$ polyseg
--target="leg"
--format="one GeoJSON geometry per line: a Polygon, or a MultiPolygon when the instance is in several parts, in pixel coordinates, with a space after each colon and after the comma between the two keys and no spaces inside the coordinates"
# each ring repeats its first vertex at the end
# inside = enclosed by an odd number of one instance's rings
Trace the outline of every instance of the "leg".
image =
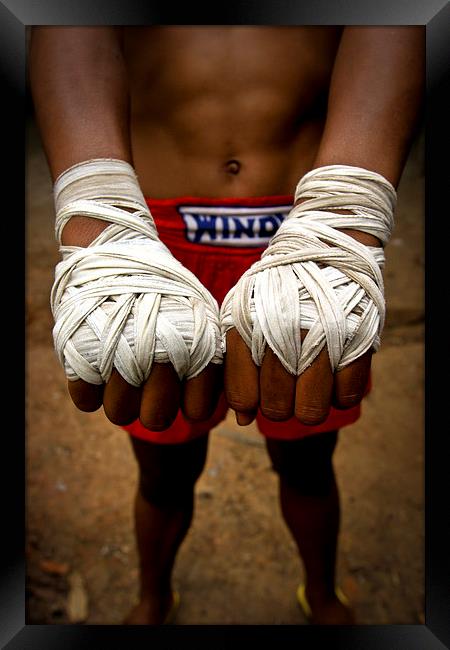
{"type": "Polygon", "coordinates": [[[351,611],[338,600],[335,594],[335,568],[340,516],[339,497],[332,462],[332,456],[337,440],[337,430],[324,433],[316,434],[297,440],[284,440],[266,439],[267,448],[275,471],[279,474],[280,503],[283,516],[294,538],[304,565],[306,580],[306,595],[312,611],[312,622],[319,624],[353,624],[354,620],[351,611]]]}
{"type": "Polygon", "coordinates": [[[192,520],[194,504],[194,486],[203,469],[207,454],[208,436],[204,435],[185,444],[158,444],[130,437],[133,449],[139,468],[139,480],[135,503],[135,527],[140,565],[140,602],[131,612],[125,621],[126,624],[162,624],[170,607],[172,595],[171,576],[177,552],[188,531],[192,520]]]}

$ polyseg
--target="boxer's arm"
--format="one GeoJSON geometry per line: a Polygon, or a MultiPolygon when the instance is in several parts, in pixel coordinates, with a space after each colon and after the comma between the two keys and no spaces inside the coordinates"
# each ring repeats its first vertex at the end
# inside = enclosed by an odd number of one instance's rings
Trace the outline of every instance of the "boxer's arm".
{"type": "MultiPolygon", "coordinates": [[[[362,167],[380,173],[397,188],[418,123],[421,112],[425,79],[425,31],[423,27],[400,26],[396,27],[348,27],[344,30],[335,63],[330,90],[327,119],[320,147],[312,168],[335,164],[344,164],[362,167]]],[[[337,405],[350,407],[362,399],[370,370],[371,356],[370,351],[335,375],[334,398],[337,405]]],[[[378,241],[369,234],[353,231],[346,232],[366,245],[379,245],[378,241]]]]}
{"type": "Polygon", "coordinates": [[[394,27],[346,27],[343,32],[336,58],[331,81],[326,125],[313,168],[333,164],[345,164],[363,167],[379,173],[397,187],[420,115],[425,81],[425,31],[423,27],[398,26],[394,27]]]}
{"type": "MultiPolygon", "coordinates": [[[[62,172],[76,163],[97,158],[113,158],[132,163],[129,129],[129,99],[126,69],[121,49],[121,30],[113,27],[34,27],[31,34],[29,66],[30,82],[38,125],[53,180],[62,172]]],[[[82,410],[93,411],[103,404],[107,417],[117,425],[127,424],[139,417],[146,427],[164,429],[174,420],[180,403],[186,415],[196,419],[204,419],[209,415],[216,399],[218,367],[208,367],[198,376],[185,383],[182,389],[172,364],[155,364],[149,378],[141,388],[130,386],[115,369],[106,385],[92,385],[80,380],[68,382],[69,391],[76,406],[82,410]]],[[[108,224],[104,221],[75,216],[65,225],[62,241],[64,245],[87,246],[108,224]]]]}
{"type": "MultiPolygon", "coordinates": [[[[344,29],[336,58],[331,81],[326,125],[313,168],[335,164],[358,166],[380,173],[397,187],[420,114],[424,89],[425,45],[425,33],[422,27],[402,27],[348,27],[344,29]]],[[[273,420],[284,420],[295,414],[304,424],[318,424],[326,418],[331,402],[340,407],[352,407],[361,400],[366,387],[370,369],[371,353],[367,353],[333,377],[325,348],[310,367],[297,379],[286,371],[270,349],[266,354],[259,373],[253,364],[250,351],[234,329],[227,334],[226,382],[227,395],[242,424],[250,422],[255,415],[258,401],[264,414],[273,420]]],[[[366,245],[378,245],[379,241],[369,234],[346,231],[366,245]]]]}
{"type": "MultiPolygon", "coordinates": [[[[115,158],[124,160],[132,164],[128,122],[128,92],[126,71],[121,49],[121,29],[113,27],[34,27],[31,32],[29,64],[30,83],[35,109],[36,118],[53,181],[67,168],[82,161],[95,158],[115,158]]],[[[63,244],[87,246],[107,224],[98,220],[75,216],[64,229],[63,244]]]]}

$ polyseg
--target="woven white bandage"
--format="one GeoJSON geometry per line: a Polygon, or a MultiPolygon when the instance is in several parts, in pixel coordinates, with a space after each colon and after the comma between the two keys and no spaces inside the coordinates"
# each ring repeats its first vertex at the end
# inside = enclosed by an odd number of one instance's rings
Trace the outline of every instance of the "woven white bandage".
{"type": "Polygon", "coordinates": [[[222,363],[222,354],[218,304],[210,293],[192,273],[173,257],[169,250],[159,239],[155,225],[140,188],[133,167],[124,161],[109,159],[94,159],[71,167],[57,178],[54,187],[56,217],[55,232],[60,244],[63,228],[72,216],[86,216],[111,222],[87,248],[60,245],[62,257],[55,270],[55,280],[51,293],[51,306],[55,322],[53,333],[55,349],[70,381],[80,378],[93,385],[107,382],[114,366],[129,384],[139,387],[149,376],[153,362],[171,362],[180,378],[190,378],[199,374],[209,363],[222,363]]]}
{"type": "Polygon", "coordinates": [[[332,165],[312,170],[301,179],[296,188],[295,199],[304,201],[293,208],[258,261],[247,271],[227,294],[221,308],[221,321],[223,338],[230,328],[235,327],[251,350],[255,364],[261,366],[267,344],[271,348],[286,369],[293,375],[301,375],[326,344],[333,371],[344,367],[370,349],[378,350],[385,317],[384,287],[381,270],[384,264],[383,248],[365,246],[338,229],[359,230],[376,236],[385,246],[391,234],[396,200],[395,188],[381,175],[361,168],[342,165],[332,165]],[[300,329],[309,330],[302,343],[300,337],[300,329]],[[349,210],[351,214],[338,214],[335,210],[349,210]]]}

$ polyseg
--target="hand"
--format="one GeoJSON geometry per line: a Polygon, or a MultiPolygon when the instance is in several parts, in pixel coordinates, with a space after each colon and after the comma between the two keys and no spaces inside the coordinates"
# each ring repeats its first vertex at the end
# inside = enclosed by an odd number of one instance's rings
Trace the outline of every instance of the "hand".
{"type": "Polygon", "coordinates": [[[107,418],[116,425],[127,425],[139,418],[141,422],[146,428],[157,431],[161,431],[169,427],[175,419],[180,407],[186,418],[195,421],[208,420],[214,412],[222,387],[222,365],[210,364],[197,376],[189,380],[181,382],[171,363],[154,363],[149,377],[140,388],[129,385],[114,368],[108,383],[101,385],[89,384],[83,380],[68,381],[68,389],[73,402],[78,409],[89,412],[97,410],[102,404],[107,418]]]}
{"type": "MultiPolygon", "coordinates": [[[[227,400],[231,408],[235,410],[238,424],[243,425],[249,424],[254,420],[258,407],[266,418],[273,421],[284,421],[294,416],[305,425],[316,425],[321,423],[327,418],[331,405],[337,408],[346,409],[356,405],[362,400],[369,379],[372,351],[367,352],[348,366],[333,375],[325,346],[310,366],[298,377],[288,373],[271,349],[267,348],[261,368],[256,367],[252,359],[251,352],[235,328],[227,332],[227,352],[225,360],[225,388],[227,400]]],[[[302,341],[307,332],[301,330],[302,341]]]]}
{"type": "MultiPolygon", "coordinates": [[[[98,385],[90,384],[83,380],[68,381],[68,389],[73,402],[82,411],[92,412],[103,406],[106,415],[111,422],[117,425],[127,425],[138,418],[146,428],[159,431],[168,428],[175,418],[180,407],[187,418],[194,421],[205,420],[212,416],[218,401],[222,387],[223,366],[211,363],[197,376],[188,380],[180,381],[176,372],[171,363],[154,363],[150,375],[143,385],[136,387],[128,384],[115,368],[106,384],[98,385]]],[[[88,246],[108,224],[104,221],[91,219],[84,217],[73,217],[67,224],[63,232],[63,245],[88,246]]]]}
{"type": "MultiPolygon", "coordinates": [[[[290,374],[283,366],[271,349],[267,349],[260,369],[253,362],[250,350],[235,328],[227,332],[225,367],[225,390],[228,403],[236,413],[237,422],[242,425],[247,425],[254,420],[258,407],[266,418],[273,421],[284,421],[294,416],[304,425],[316,425],[322,423],[327,417],[331,406],[341,409],[347,409],[360,403],[367,388],[370,372],[372,352],[369,351],[341,370],[333,374],[329,361],[327,347],[323,348],[311,365],[298,378],[290,374]]],[[[351,230],[344,231],[365,245],[380,246],[380,241],[371,235],[351,230]]],[[[307,331],[300,331],[299,335],[303,340],[307,331]]]]}

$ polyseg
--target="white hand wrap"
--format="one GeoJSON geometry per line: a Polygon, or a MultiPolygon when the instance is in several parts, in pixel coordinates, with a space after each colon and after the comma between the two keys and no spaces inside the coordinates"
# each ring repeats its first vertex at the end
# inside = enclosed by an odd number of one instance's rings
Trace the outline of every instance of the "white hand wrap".
{"type": "Polygon", "coordinates": [[[55,322],[53,333],[55,348],[69,380],[80,378],[93,385],[107,382],[114,366],[129,384],[139,387],[149,376],[153,362],[171,362],[180,378],[190,378],[199,374],[209,363],[222,363],[222,354],[218,305],[213,297],[195,276],[173,257],[168,248],[159,240],[156,228],[131,165],[121,160],[96,159],[73,166],[60,175],[54,185],[56,217],[56,236],[60,243],[64,226],[72,216],[86,216],[111,222],[88,247],[61,246],[62,261],[56,266],[54,283],[51,294],[51,306],[55,322]]]}
{"type": "Polygon", "coordinates": [[[385,246],[391,235],[396,198],[395,188],[382,175],[357,167],[333,165],[316,169],[306,174],[297,185],[294,199],[308,199],[293,208],[258,261],[242,277],[226,296],[221,308],[222,335],[234,325],[252,352],[252,357],[256,365],[261,366],[267,344],[271,348],[286,369],[293,375],[301,375],[326,344],[333,371],[344,367],[370,349],[378,350],[385,317],[384,287],[381,271],[384,264],[383,248],[365,246],[338,229],[353,229],[376,235],[385,246]],[[300,337],[300,329],[309,330],[303,342],[300,337]],[[338,214],[334,210],[349,210],[353,214],[338,214]]]}

